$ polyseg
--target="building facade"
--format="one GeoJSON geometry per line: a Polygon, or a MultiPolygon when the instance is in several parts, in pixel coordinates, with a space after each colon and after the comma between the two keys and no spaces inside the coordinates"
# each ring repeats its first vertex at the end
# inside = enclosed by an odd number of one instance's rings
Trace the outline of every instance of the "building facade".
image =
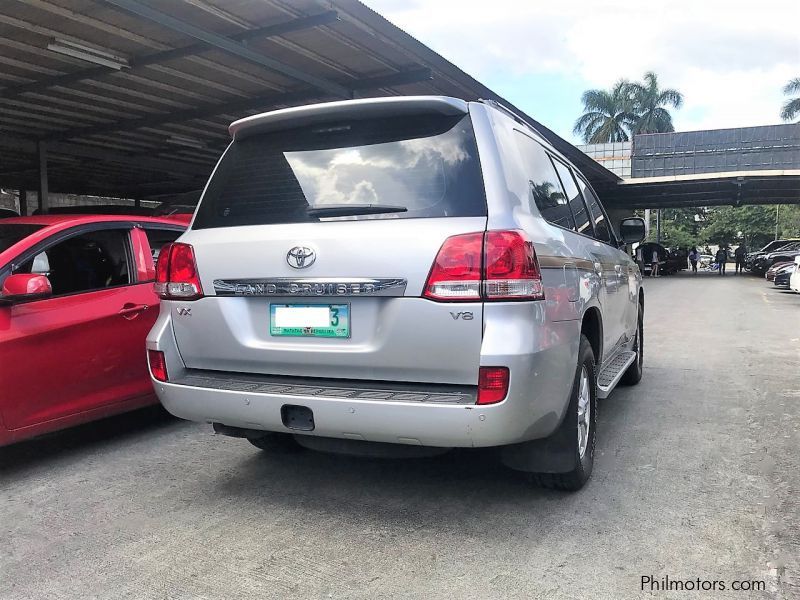
{"type": "Polygon", "coordinates": [[[703,174],[708,173],[743,172],[767,170],[800,170],[800,123],[790,124],[724,129],[636,135],[633,142],[624,142],[576,146],[580,150],[623,179],[703,174]]]}

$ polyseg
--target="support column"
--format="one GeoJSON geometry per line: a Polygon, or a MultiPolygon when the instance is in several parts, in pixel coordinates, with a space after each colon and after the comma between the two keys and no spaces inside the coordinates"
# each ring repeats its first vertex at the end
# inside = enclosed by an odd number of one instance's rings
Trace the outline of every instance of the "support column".
{"type": "Polygon", "coordinates": [[[657,229],[656,238],[656,242],[660,244],[661,242],[661,236],[662,232],[661,225],[661,217],[662,209],[658,208],[656,214],[656,220],[657,229]]]}
{"type": "Polygon", "coordinates": [[[47,156],[47,149],[44,142],[38,142],[37,147],[39,163],[39,181],[38,200],[40,212],[46,215],[49,211],[47,156]]]}
{"type": "Polygon", "coordinates": [[[19,212],[21,216],[27,216],[28,212],[27,203],[27,189],[19,189],[19,212]]]}

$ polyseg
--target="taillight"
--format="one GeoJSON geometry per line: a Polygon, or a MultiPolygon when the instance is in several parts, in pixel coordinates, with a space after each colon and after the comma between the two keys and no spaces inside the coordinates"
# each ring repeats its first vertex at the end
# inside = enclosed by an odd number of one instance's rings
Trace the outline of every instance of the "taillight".
{"type": "Polygon", "coordinates": [[[544,298],[541,274],[533,244],[521,230],[502,230],[457,235],[447,238],[437,254],[425,285],[423,296],[430,299],[446,301],[503,300],[539,300],[544,298]]]}
{"type": "Polygon", "coordinates": [[[485,278],[484,289],[485,297],[492,300],[511,299],[544,299],[542,280],[538,262],[532,242],[520,231],[487,231],[485,237],[485,278]]]}
{"type": "Polygon", "coordinates": [[[154,289],[157,294],[162,297],[166,292],[166,284],[168,280],[169,268],[169,257],[172,245],[171,243],[164,245],[160,250],[156,264],[155,271],[155,284],[154,289]]]}
{"type": "Polygon", "coordinates": [[[152,376],[157,380],[163,382],[168,381],[168,377],[166,365],[165,356],[162,351],[148,350],[148,360],[152,376]]]}
{"type": "Polygon", "coordinates": [[[161,249],[156,266],[156,279],[154,287],[156,293],[163,299],[195,300],[203,296],[202,288],[198,274],[194,252],[191,245],[177,242],[165,246],[161,249]]]}
{"type": "Polygon", "coordinates": [[[504,399],[508,393],[509,381],[509,369],[506,367],[480,367],[479,372],[478,395],[477,404],[481,405],[498,403],[504,399]]]}
{"type": "Polygon", "coordinates": [[[480,299],[481,294],[483,233],[468,233],[447,238],[437,254],[427,280],[424,291],[424,296],[434,300],[464,301],[480,299]]]}

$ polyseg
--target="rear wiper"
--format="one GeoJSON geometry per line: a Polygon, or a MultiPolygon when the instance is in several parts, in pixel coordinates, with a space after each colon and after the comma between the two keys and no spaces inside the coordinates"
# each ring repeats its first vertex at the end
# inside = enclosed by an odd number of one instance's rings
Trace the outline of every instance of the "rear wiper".
{"type": "Polygon", "coordinates": [[[401,206],[366,204],[330,204],[307,208],[307,213],[309,216],[322,217],[329,217],[388,213],[407,212],[408,208],[401,206]]]}

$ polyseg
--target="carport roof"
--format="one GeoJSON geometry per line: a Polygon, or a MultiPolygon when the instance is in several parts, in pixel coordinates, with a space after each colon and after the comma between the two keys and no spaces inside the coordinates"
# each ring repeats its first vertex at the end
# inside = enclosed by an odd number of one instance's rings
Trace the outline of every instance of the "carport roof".
{"type": "Polygon", "coordinates": [[[618,183],[616,176],[433,51],[356,0],[225,0],[177,0],[167,3],[150,0],[8,0],[0,5],[0,186],[36,190],[38,182],[37,143],[43,142],[48,158],[50,191],[136,198],[161,198],[199,190],[229,138],[227,127],[235,119],[277,108],[352,97],[399,95],[445,95],[471,100],[481,98],[497,100],[525,118],[600,186],[618,183]]]}
{"type": "Polygon", "coordinates": [[[695,174],[672,176],[637,178],[621,181],[605,188],[604,203],[611,208],[668,208],[725,205],[774,204],[800,203],[800,169],[788,170],[761,170],[695,174]]]}

